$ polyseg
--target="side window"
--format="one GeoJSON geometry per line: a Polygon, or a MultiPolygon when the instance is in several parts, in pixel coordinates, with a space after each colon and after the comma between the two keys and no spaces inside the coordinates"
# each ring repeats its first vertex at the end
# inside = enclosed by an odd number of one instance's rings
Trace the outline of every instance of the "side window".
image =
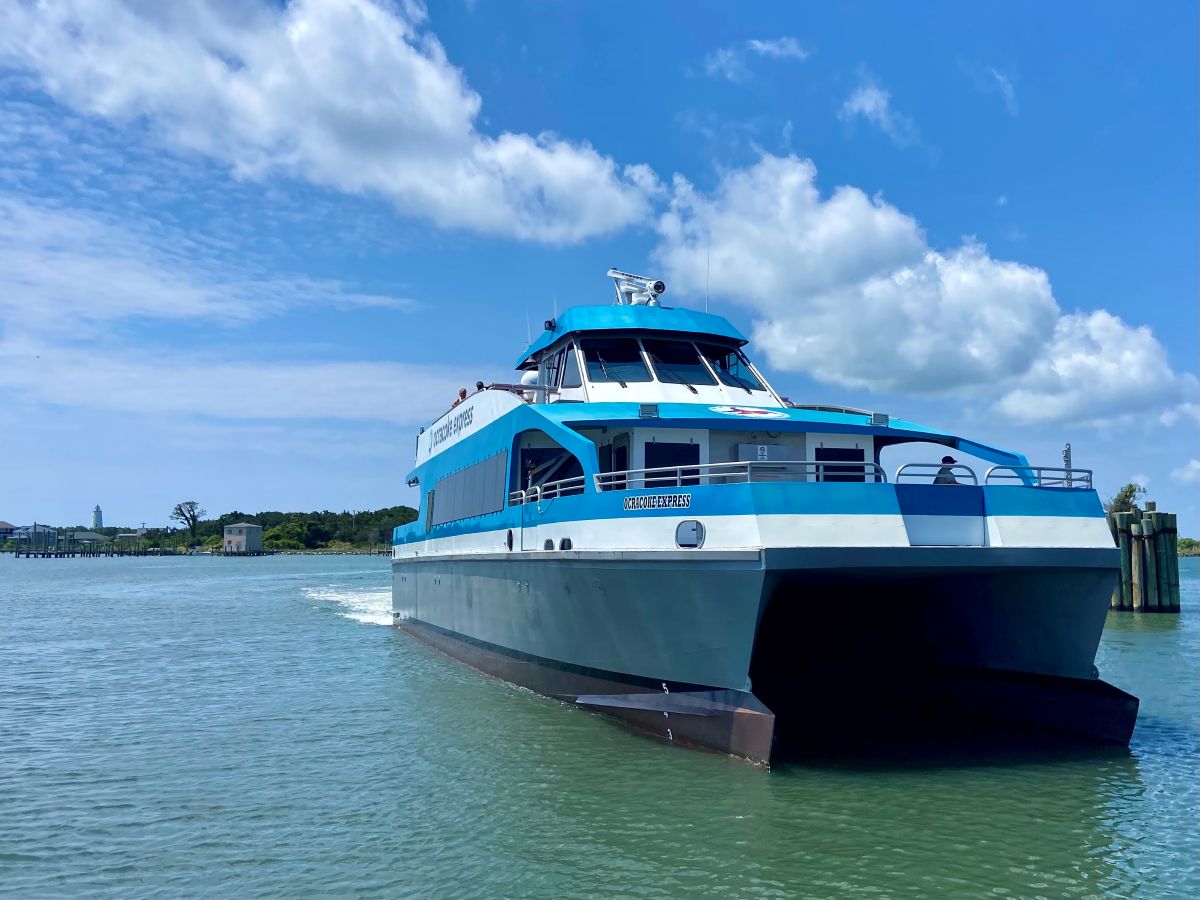
{"type": "Polygon", "coordinates": [[[542,375],[545,380],[540,382],[552,388],[556,386],[558,381],[558,376],[563,360],[563,351],[559,350],[553,357],[546,358],[542,368],[542,375]]]}
{"type": "Polygon", "coordinates": [[[566,354],[565,361],[563,365],[562,388],[577,388],[582,386],[582,379],[574,344],[570,344],[566,349],[566,354]]]}

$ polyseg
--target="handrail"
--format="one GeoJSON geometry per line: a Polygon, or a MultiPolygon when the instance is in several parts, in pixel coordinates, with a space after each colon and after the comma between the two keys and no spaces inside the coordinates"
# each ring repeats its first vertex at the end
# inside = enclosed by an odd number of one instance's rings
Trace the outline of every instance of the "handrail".
{"type": "Polygon", "coordinates": [[[911,478],[921,478],[928,477],[933,483],[944,484],[952,483],[959,484],[957,480],[950,482],[937,482],[935,478],[945,475],[955,476],[960,474],[970,478],[972,485],[978,485],[978,480],[976,474],[972,468],[964,464],[934,463],[906,463],[897,469],[893,480],[898,484],[906,474],[911,478]]]}
{"type": "Polygon", "coordinates": [[[743,461],[632,469],[594,474],[597,491],[618,490],[709,484],[746,483],[754,481],[809,481],[827,481],[859,479],[876,483],[887,483],[886,473],[878,464],[867,462],[790,460],[786,461],[743,461]]]}
{"type": "Polygon", "coordinates": [[[1010,484],[1015,481],[1028,486],[1041,487],[1055,487],[1091,490],[1093,486],[1093,470],[1087,469],[1037,466],[1007,466],[998,465],[990,467],[984,474],[984,484],[1010,484]]]}
{"type": "Polygon", "coordinates": [[[509,493],[509,505],[520,505],[532,502],[537,503],[543,500],[555,499],[559,497],[575,495],[584,493],[587,477],[580,475],[532,486],[526,490],[509,493]]]}

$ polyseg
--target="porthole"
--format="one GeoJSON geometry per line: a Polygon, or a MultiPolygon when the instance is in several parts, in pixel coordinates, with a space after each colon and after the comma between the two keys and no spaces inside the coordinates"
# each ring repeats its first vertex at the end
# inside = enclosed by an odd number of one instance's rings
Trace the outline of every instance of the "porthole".
{"type": "Polygon", "coordinates": [[[553,539],[545,539],[544,542],[543,549],[547,551],[551,551],[555,549],[555,545],[553,539]]]}
{"type": "Polygon", "coordinates": [[[565,537],[560,540],[559,545],[559,549],[564,551],[572,549],[573,545],[572,540],[565,537]]]}
{"type": "Polygon", "coordinates": [[[513,532],[511,529],[507,531],[506,542],[507,548],[510,552],[513,548],[514,544],[514,537],[513,532]]]}
{"type": "Polygon", "coordinates": [[[705,528],[699,520],[684,520],[679,523],[676,529],[676,543],[678,547],[685,549],[694,549],[702,547],[705,539],[705,528]]]}

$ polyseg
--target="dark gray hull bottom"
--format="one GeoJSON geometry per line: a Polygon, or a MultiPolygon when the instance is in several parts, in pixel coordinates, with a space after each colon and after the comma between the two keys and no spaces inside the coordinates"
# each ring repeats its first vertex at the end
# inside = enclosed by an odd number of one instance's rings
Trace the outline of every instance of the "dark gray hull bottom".
{"type": "Polygon", "coordinates": [[[427,558],[395,563],[397,625],[486,674],[610,715],[674,743],[708,748],[767,764],[780,739],[798,746],[839,732],[911,730],[942,722],[994,721],[1121,744],[1128,743],[1136,720],[1138,699],[1097,679],[1092,663],[1112,591],[1112,553],[1060,551],[982,556],[977,553],[872,555],[877,565],[845,565],[854,557],[831,550],[819,562],[808,556],[760,554],[758,566],[741,561],[714,571],[687,558],[654,563],[655,590],[638,597],[630,573],[647,577],[646,559],[540,559],[517,554],[481,560],[427,558]],[[752,601],[750,612],[734,615],[708,631],[716,584],[729,605],[752,601]],[[628,645],[640,647],[637,673],[603,661],[618,654],[628,635],[628,645]],[[555,641],[573,643],[579,652],[548,655],[529,651],[555,641]],[[711,679],[675,679],[684,671],[724,673],[711,679]],[[662,664],[652,669],[654,644],[646,632],[662,644],[662,664]],[[620,616],[601,614],[613,598],[621,598],[620,616]],[[489,629],[506,642],[486,640],[489,629]]]}

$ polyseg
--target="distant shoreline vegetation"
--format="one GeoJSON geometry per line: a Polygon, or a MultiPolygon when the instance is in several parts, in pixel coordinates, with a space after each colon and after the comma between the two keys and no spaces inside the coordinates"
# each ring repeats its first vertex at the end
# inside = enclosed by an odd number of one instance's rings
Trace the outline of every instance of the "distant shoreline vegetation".
{"type": "Polygon", "coordinates": [[[244,522],[263,526],[263,550],[288,550],[292,551],[315,550],[335,551],[342,550],[367,550],[391,545],[392,528],[414,521],[417,517],[417,511],[406,505],[377,510],[335,513],[330,511],[292,512],[267,511],[252,515],[234,511],[213,519],[202,519],[196,523],[196,538],[207,549],[219,549],[222,544],[224,526],[244,522]]]}
{"type": "MultiPolygon", "coordinates": [[[[263,551],[324,552],[361,552],[390,547],[393,528],[414,521],[417,517],[417,511],[407,506],[397,506],[372,511],[338,512],[327,511],[295,512],[268,511],[250,514],[235,510],[213,519],[198,518],[194,524],[194,537],[189,528],[154,528],[106,527],[91,529],[85,526],[57,527],[58,541],[62,545],[74,533],[100,534],[111,543],[118,543],[118,536],[129,536],[129,543],[143,549],[183,550],[190,548],[220,550],[223,543],[223,530],[226,525],[245,522],[263,526],[263,551]]],[[[4,549],[15,549],[15,543],[10,541],[3,544],[4,549]]]]}

